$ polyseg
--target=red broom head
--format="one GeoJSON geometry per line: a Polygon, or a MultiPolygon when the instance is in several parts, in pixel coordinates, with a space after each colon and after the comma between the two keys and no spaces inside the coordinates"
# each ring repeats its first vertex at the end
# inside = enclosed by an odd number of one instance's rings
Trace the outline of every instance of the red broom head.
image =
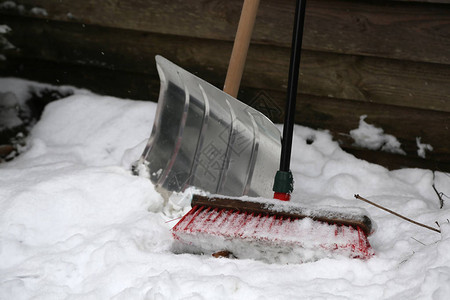
{"type": "Polygon", "coordinates": [[[298,206],[289,205],[290,212],[284,212],[278,207],[270,207],[267,203],[246,201],[236,199],[208,198],[195,195],[193,202],[194,207],[171,229],[175,239],[175,252],[205,253],[210,254],[225,250],[240,258],[250,258],[263,260],[271,262],[302,262],[315,260],[326,257],[344,256],[365,259],[371,257],[374,253],[368,241],[367,236],[371,229],[370,219],[365,216],[354,216],[339,214],[331,218],[329,212],[320,211],[325,216],[318,216],[318,212],[313,212],[316,217],[308,216],[301,212],[298,206]]]}

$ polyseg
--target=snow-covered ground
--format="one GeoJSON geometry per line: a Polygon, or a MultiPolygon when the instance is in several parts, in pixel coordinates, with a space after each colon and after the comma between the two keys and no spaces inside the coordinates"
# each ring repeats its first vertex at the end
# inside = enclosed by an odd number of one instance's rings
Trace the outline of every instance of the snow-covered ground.
{"type": "MultiPolygon", "coordinates": [[[[367,209],[377,229],[369,238],[376,255],[367,261],[340,257],[301,264],[270,264],[259,261],[217,258],[187,254],[173,254],[171,228],[179,217],[189,210],[189,193],[174,196],[166,203],[148,179],[131,175],[130,167],[139,157],[151,132],[156,103],[135,101],[99,96],[83,91],[47,105],[41,119],[32,130],[26,149],[12,161],[0,164],[0,299],[448,299],[450,291],[450,175],[428,170],[406,169],[394,171],[357,159],[343,151],[327,132],[296,126],[292,166],[295,180],[294,200],[310,205],[349,206],[367,209]],[[435,228],[438,221],[442,234],[414,225],[353,198],[355,193],[435,228]],[[445,201],[442,209],[433,184],[445,201]]],[[[0,92],[24,94],[21,88],[30,83],[4,81],[0,82],[0,92]]]]}

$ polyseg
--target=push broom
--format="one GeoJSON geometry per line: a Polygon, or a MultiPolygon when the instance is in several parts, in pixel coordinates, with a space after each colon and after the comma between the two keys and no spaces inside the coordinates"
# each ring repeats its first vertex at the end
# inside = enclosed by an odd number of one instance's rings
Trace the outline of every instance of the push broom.
{"type": "Polygon", "coordinates": [[[257,259],[269,262],[292,263],[311,261],[326,257],[342,256],[365,259],[374,255],[367,238],[372,230],[372,222],[363,209],[351,208],[332,209],[328,208],[305,207],[289,202],[293,187],[293,178],[290,168],[290,164],[296,100],[306,0],[297,0],[292,42],[287,97],[279,172],[275,174],[274,187],[274,199],[252,198],[248,197],[230,198],[223,196],[207,196],[193,195],[192,208],[172,229],[174,240],[174,253],[194,253],[203,254],[226,253],[238,258],[246,258],[257,259]]]}

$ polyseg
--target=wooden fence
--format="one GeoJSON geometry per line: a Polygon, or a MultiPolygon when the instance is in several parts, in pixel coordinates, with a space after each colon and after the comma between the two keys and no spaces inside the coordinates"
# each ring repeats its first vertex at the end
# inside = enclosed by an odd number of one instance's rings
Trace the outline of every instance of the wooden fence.
{"type": "MultiPolygon", "coordinates": [[[[298,124],[329,130],[345,150],[357,156],[392,168],[409,167],[421,167],[450,172],[450,0],[371,1],[367,0],[308,0],[307,7],[296,120],[298,124]],[[366,122],[384,129],[385,133],[397,137],[406,155],[363,149],[355,145],[348,132],[358,127],[360,115],[367,115],[366,122]],[[423,158],[418,156],[417,137],[434,148],[423,158]]],[[[218,87],[222,87],[243,0],[168,0],[91,1],[17,0],[0,2],[0,24],[7,24],[12,30],[4,37],[17,48],[2,51],[7,60],[0,61],[0,75],[20,77],[55,84],[69,84],[87,88],[99,93],[129,98],[156,101],[159,93],[159,81],[153,57],[160,54],[218,87]]],[[[252,41],[238,98],[260,110],[276,122],[282,122],[288,71],[291,32],[295,0],[261,0],[252,41]]]]}

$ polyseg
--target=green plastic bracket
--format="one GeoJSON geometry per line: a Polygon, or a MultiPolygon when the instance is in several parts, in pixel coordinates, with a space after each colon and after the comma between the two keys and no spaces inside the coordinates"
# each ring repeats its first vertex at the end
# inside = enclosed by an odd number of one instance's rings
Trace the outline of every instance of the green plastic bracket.
{"type": "Polygon", "coordinates": [[[294,182],[292,172],[290,171],[277,171],[275,178],[273,187],[273,191],[277,193],[285,193],[290,194],[293,190],[293,186],[294,182]]]}

